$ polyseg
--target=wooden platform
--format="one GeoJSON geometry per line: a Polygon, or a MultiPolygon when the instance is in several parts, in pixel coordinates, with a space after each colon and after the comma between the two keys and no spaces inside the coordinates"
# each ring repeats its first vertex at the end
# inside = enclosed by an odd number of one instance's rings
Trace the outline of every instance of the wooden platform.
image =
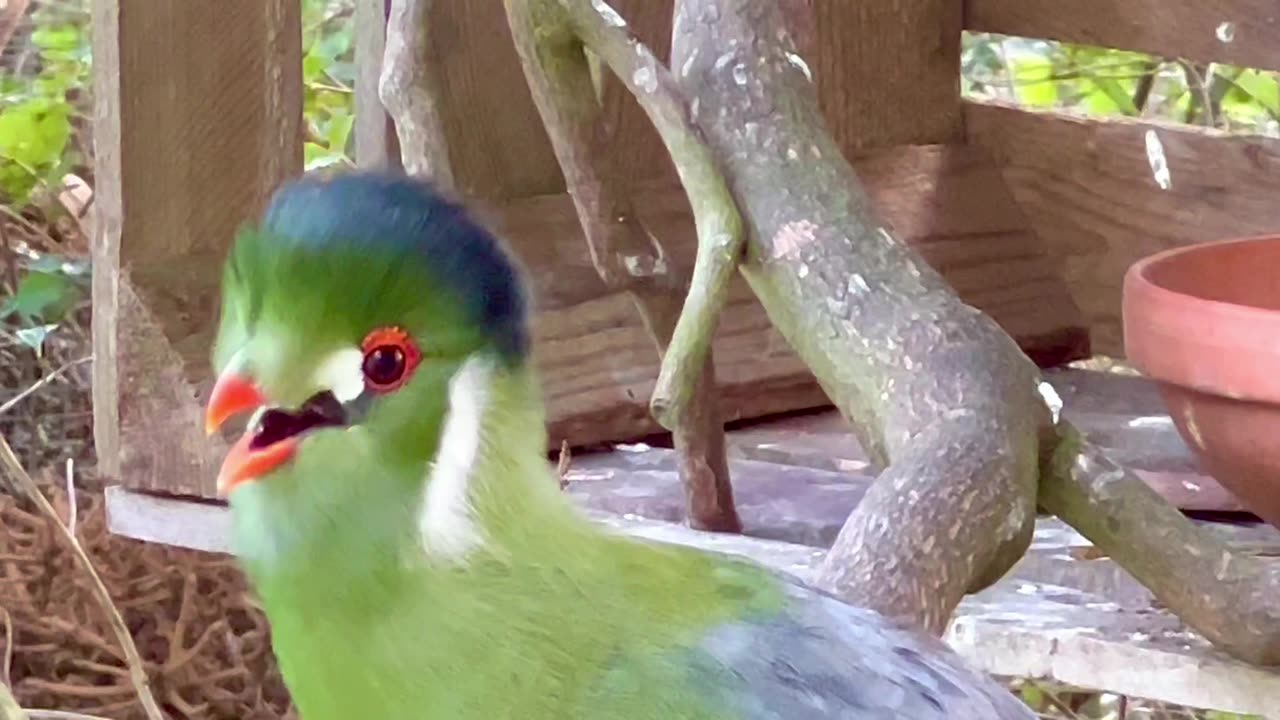
{"type": "MultiPolygon", "coordinates": [[[[1149,592],[1109,559],[1098,557],[1088,541],[1054,518],[1041,518],[1030,552],[1002,582],[962,603],[950,627],[947,641],[986,671],[1000,676],[1050,679],[1067,684],[1191,706],[1240,713],[1274,712],[1280,693],[1280,670],[1251,667],[1223,656],[1156,604],[1149,592]]],[[[681,525],[683,496],[670,449],[640,445],[617,445],[613,450],[574,458],[565,492],[599,522],[635,536],[744,555],[801,577],[808,577],[873,479],[874,472],[837,415],[827,412],[750,425],[730,433],[735,489],[747,536],[700,534],[681,525]]],[[[1236,522],[1200,522],[1241,551],[1280,559],[1280,532],[1239,512],[1234,500],[1216,482],[1200,473],[1146,380],[1078,370],[1059,370],[1047,376],[1064,401],[1064,413],[1171,500],[1188,510],[1213,511],[1236,522]]],[[[229,513],[222,504],[154,496],[116,487],[107,494],[111,530],[124,536],[218,552],[228,551],[229,513]]]]}

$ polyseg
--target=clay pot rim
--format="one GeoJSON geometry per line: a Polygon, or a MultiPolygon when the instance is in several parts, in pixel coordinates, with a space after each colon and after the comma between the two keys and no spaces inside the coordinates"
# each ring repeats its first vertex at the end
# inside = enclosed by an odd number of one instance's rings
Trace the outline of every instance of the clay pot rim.
{"type": "Polygon", "coordinates": [[[1280,311],[1199,297],[1162,286],[1150,277],[1156,267],[1187,256],[1205,254],[1240,245],[1280,243],[1280,234],[1273,233],[1211,241],[1156,252],[1133,264],[1124,277],[1122,315],[1127,356],[1141,371],[1157,380],[1224,397],[1270,403],[1280,403],[1280,373],[1241,372],[1243,364],[1260,365],[1260,356],[1272,367],[1280,367],[1280,346],[1266,338],[1280,337],[1280,311]],[[1240,359],[1242,353],[1255,359],[1244,364],[1240,359]]]}

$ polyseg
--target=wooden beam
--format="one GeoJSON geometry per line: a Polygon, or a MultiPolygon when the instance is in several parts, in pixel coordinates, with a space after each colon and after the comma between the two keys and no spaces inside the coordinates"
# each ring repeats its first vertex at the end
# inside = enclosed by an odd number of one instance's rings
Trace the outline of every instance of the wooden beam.
{"type": "MultiPolygon", "coordinates": [[[[885,222],[933,263],[956,287],[962,298],[993,316],[1033,359],[1048,367],[1088,355],[1088,342],[1082,316],[1001,180],[996,165],[979,150],[958,145],[892,149],[867,156],[855,164],[885,222]]],[[[566,194],[559,194],[513,201],[481,214],[508,241],[529,272],[537,310],[534,319],[534,351],[547,405],[552,447],[565,439],[574,445],[630,439],[661,431],[647,408],[660,360],[627,295],[606,292],[591,262],[572,201],[566,194]]],[[[723,416],[730,421],[828,405],[827,397],[772,324],[745,283],[735,277],[728,306],[716,332],[716,356],[723,416]]],[[[689,269],[697,240],[684,190],[662,182],[636,186],[636,214],[666,243],[672,261],[689,269]]],[[[122,481],[130,486],[174,492],[174,487],[126,474],[122,481]]],[[[196,495],[210,496],[212,471],[203,471],[196,495]]],[[[198,344],[207,354],[211,327],[205,323],[198,344]]],[[[199,431],[198,413],[181,420],[193,432],[199,431]]],[[[196,387],[202,394],[209,380],[202,375],[196,387]]],[[[165,363],[153,363],[155,373],[165,371],[165,363]]],[[[163,445],[182,453],[182,443],[163,445]]],[[[216,454],[206,443],[200,451],[216,454]]]]}
{"type": "Polygon", "coordinates": [[[1132,263],[1151,253],[1177,246],[1280,231],[1280,139],[1235,135],[1187,126],[1162,125],[1123,119],[1099,121],[1055,113],[1028,112],[1007,105],[972,103],[965,107],[970,140],[989,151],[1002,168],[1010,189],[1055,260],[1087,318],[1097,351],[1122,356],[1121,288],[1124,274],[1132,263]],[[1156,179],[1148,152],[1160,152],[1169,168],[1170,186],[1165,190],[1156,179]]]}
{"type": "MultiPolygon", "coordinates": [[[[1108,587],[1106,560],[1054,560],[1092,546],[1053,518],[1038,520],[1035,544],[1024,560],[1000,582],[965,599],[957,609],[944,640],[980,670],[999,676],[1047,679],[1067,685],[1237,713],[1271,713],[1280,694],[1280,670],[1255,667],[1222,656],[1167,611],[1144,602],[1118,602],[1107,596],[1038,579],[1056,574],[1073,585],[1108,587]]],[[[227,506],[144,495],[118,487],[107,488],[108,530],[127,537],[221,553],[230,553],[231,516],[227,506]]],[[[734,555],[808,582],[826,551],[812,546],[741,535],[699,532],[682,525],[586,508],[583,513],[605,528],[641,540],[679,545],[734,555]]],[[[1230,533],[1228,526],[1214,527],[1208,529],[1230,533]]],[[[1128,576],[1111,572],[1123,584],[1128,576]]],[[[674,492],[680,492],[678,483],[668,483],[674,492]]]]}
{"type": "Polygon", "coordinates": [[[127,476],[135,486],[208,492],[217,451],[202,436],[192,381],[207,374],[208,332],[217,308],[218,267],[237,226],[257,211],[278,182],[301,171],[301,32],[299,3],[276,0],[248,4],[201,1],[155,3],[150,0],[105,0],[93,3],[96,213],[93,261],[94,425],[100,471],[107,477],[127,476]]]}
{"type": "Polygon", "coordinates": [[[502,1],[434,0],[430,30],[431,62],[437,65],[442,90],[441,113],[458,191],[471,198],[498,201],[564,191],[563,177],[520,67],[502,1]]]}
{"type": "MultiPolygon", "coordinates": [[[[995,164],[980,150],[958,145],[888,149],[854,163],[884,221],[951,281],[963,299],[990,314],[1038,363],[1049,367],[1090,354],[1082,315],[1004,185],[995,164]]],[[[548,405],[552,446],[558,447],[562,437],[575,444],[639,437],[659,430],[646,407],[660,362],[626,295],[606,294],[590,262],[570,198],[558,195],[513,202],[492,219],[529,269],[539,311],[534,320],[535,351],[548,405]]],[[[735,277],[728,305],[715,337],[717,371],[726,421],[828,405],[808,370],[774,328],[746,284],[735,277]]],[[[695,239],[687,202],[680,188],[656,182],[636,185],[636,213],[666,244],[674,263],[691,264],[695,239]]]]}
{"type": "Polygon", "coordinates": [[[1078,0],[1064,3],[1060,0],[965,0],[965,27],[970,30],[1145,52],[1162,57],[1225,63],[1252,68],[1280,70],[1280,9],[1273,0],[1078,0]]]}
{"type": "MultiPolygon", "coordinates": [[[[786,5],[797,57],[813,75],[821,109],[833,135],[849,157],[898,145],[952,143],[964,137],[959,82],[962,4],[948,0],[901,0],[891,3],[850,2],[846,0],[780,0],[786,5]]],[[[660,178],[675,179],[674,169],[660,141],[634,99],[610,76],[606,84],[604,103],[620,138],[627,138],[617,150],[628,175],[641,181],[660,178]]],[[[627,21],[629,29],[665,61],[669,56],[674,0],[615,0],[613,5],[627,21]]]]}
{"type": "Polygon", "coordinates": [[[796,32],[813,34],[798,38],[802,57],[809,58],[823,112],[837,142],[851,154],[899,145],[955,142],[963,136],[959,78],[963,4],[954,0],[897,0],[891,3],[830,0],[808,3],[790,0],[798,8],[812,4],[812,24],[797,23],[796,32]]]}
{"type": "Polygon", "coordinates": [[[386,22],[391,0],[357,0],[355,11],[355,60],[357,68],[355,88],[355,159],[358,166],[364,168],[384,167],[398,169],[402,167],[399,145],[394,125],[379,97],[379,81],[384,55],[386,36],[386,22]]]}

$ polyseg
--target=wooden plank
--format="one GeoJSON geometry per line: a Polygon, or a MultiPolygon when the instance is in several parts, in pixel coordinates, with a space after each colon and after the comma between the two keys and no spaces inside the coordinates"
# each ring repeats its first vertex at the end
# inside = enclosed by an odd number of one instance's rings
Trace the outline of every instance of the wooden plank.
{"type": "Polygon", "coordinates": [[[386,22],[391,0],[357,0],[355,11],[355,33],[354,42],[357,71],[355,86],[355,160],[359,167],[388,167],[398,169],[402,166],[398,140],[394,126],[379,97],[379,79],[383,63],[386,35],[386,22]]]}
{"type": "Polygon", "coordinates": [[[494,1],[458,0],[437,0],[432,7],[430,27],[431,59],[439,69],[442,91],[441,112],[458,190],[466,196],[495,201],[564,191],[562,175],[528,88],[512,41],[503,3],[494,1]]]}
{"type": "MultiPolygon", "coordinates": [[[[831,133],[850,158],[869,150],[908,144],[954,143],[964,135],[957,71],[960,63],[962,4],[948,0],[901,0],[891,3],[863,3],[838,0],[785,0],[789,31],[798,56],[814,77],[819,103],[831,133]]],[[[627,92],[610,74],[605,85],[605,111],[618,137],[627,139],[617,149],[619,166],[627,168],[628,176],[637,180],[675,179],[674,168],[652,125],[627,92]]],[[[627,21],[630,30],[664,60],[669,57],[674,0],[614,0],[612,4],[627,21]]]]}
{"type": "Polygon", "coordinates": [[[1246,67],[1280,70],[1280,7],[1272,0],[1088,0],[1066,3],[1056,0],[966,0],[964,26],[970,30],[1146,52],[1157,56],[1205,62],[1221,62],[1246,67]]]}
{"type": "MultiPolygon", "coordinates": [[[[1074,686],[1192,706],[1242,713],[1271,712],[1280,693],[1280,669],[1254,667],[1225,657],[1165,610],[1147,603],[1120,603],[1093,593],[1029,579],[1016,570],[991,587],[964,600],[957,609],[945,638],[960,654],[986,672],[999,676],[1047,679],[1074,686]]],[[[116,486],[106,489],[109,531],[132,538],[220,553],[230,553],[230,512],[224,504],[192,502],[135,493],[116,486]]],[[[600,525],[639,539],[683,545],[740,556],[808,582],[826,554],[821,548],[748,536],[696,531],[680,524],[587,509],[583,512],[600,525]]],[[[1036,538],[1045,546],[1027,556],[1063,554],[1050,538],[1063,532],[1048,520],[1039,521],[1036,538]]],[[[1098,561],[1078,562],[1077,572],[1087,573],[1098,561]]]]}
{"type": "MultiPolygon", "coordinates": [[[[973,148],[932,146],[891,150],[863,159],[856,164],[886,222],[912,243],[955,284],[963,298],[994,316],[1031,356],[1049,365],[1087,355],[1083,322],[1071,300],[1011,198],[1001,193],[1001,181],[995,167],[973,148]]],[[[527,266],[535,298],[534,351],[547,404],[552,448],[565,439],[576,445],[641,437],[660,430],[646,408],[658,372],[659,358],[628,296],[606,293],[592,265],[571,199],[560,194],[514,201],[481,212],[527,266]]],[[[736,278],[715,339],[723,416],[730,421],[829,404],[809,372],[772,325],[745,283],[736,278]]],[[[636,214],[666,243],[672,261],[687,268],[693,261],[695,240],[689,206],[682,190],[666,184],[637,187],[636,214]]],[[[185,421],[198,432],[198,416],[185,421]]]]}
{"type": "MultiPolygon", "coordinates": [[[[1045,377],[1063,401],[1063,416],[1075,424],[1088,439],[1105,449],[1114,460],[1132,470],[1171,503],[1186,511],[1245,513],[1238,500],[1210,476],[1206,474],[1173,425],[1153,383],[1143,378],[1071,369],[1046,371],[1045,377]]],[[[830,471],[867,473],[875,471],[841,414],[831,410],[773,420],[749,422],[728,432],[729,449],[732,456],[830,471]]]]}
{"type": "MultiPolygon", "coordinates": [[[[980,151],[969,148],[935,146],[887,150],[855,163],[884,219],[954,283],[962,298],[992,315],[1032,357],[1049,366],[1088,355],[1088,347],[1080,314],[1024,220],[1011,198],[1002,194],[1000,176],[980,151]]],[[[589,261],[570,199],[562,195],[514,202],[494,218],[530,271],[539,313],[535,314],[535,348],[548,405],[553,447],[566,437],[576,444],[633,438],[660,431],[646,409],[660,361],[626,296],[606,295],[589,261]]],[[[827,400],[741,280],[736,278],[716,338],[717,371],[726,421],[825,405],[827,400]]],[[[635,198],[638,216],[666,243],[674,263],[691,264],[695,241],[688,206],[682,191],[665,185],[638,186],[635,198]]]]}
{"type": "MultiPolygon", "coordinates": [[[[952,0],[898,0],[890,3],[837,0],[803,3],[792,1],[792,6],[812,5],[812,40],[798,39],[803,57],[809,58],[823,111],[835,140],[850,154],[899,145],[955,142],[963,136],[958,70],[960,66],[963,3],[952,0]]],[[[797,30],[804,32],[803,24],[797,23],[797,30]]]]}
{"type": "Polygon", "coordinates": [[[1121,290],[1124,272],[1138,259],[1160,250],[1201,242],[1280,231],[1280,140],[1253,136],[1233,136],[1217,131],[1120,119],[1101,122],[1055,113],[1029,112],[1001,104],[968,103],[965,109],[970,140],[988,150],[1001,166],[1009,188],[1054,257],[1087,319],[1097,352],[1122,356],[1121,290]],[[1148,154],[1148,136],[1169,166],[1171,186],[1164,190],[1156,181],[1148,154]]]}
{"type": "Polygon", "coordinates": [[[214,475],[213,451],[201,435],[194,394],[189,383],[208,365],[208,327],[217,304],[218,266],[237,226],[258,209],[280,181],[302,170],[300,5],[280,0],[245,5],[209,2],[154,3],[149,0],[116,0],[93,3],[96,213],[93,253],[95,440],[100,470],[106,477],[126,475],[135,486],[208,492],[214,475]]]}

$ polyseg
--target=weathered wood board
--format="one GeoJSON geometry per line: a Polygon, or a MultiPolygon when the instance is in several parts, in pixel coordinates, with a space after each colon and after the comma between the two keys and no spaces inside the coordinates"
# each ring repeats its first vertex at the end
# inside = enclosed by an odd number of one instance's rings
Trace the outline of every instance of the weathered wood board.
{"type": "Polygon", "coordinates": [[[1217,62],[1263,69],[1280,70],[1280,54],[1276,50],[1280,35],[1280,6],[1271,0],[1079,0],[1067,4],[1058,0],[966,0],[964,26],[971,30],[1113,48],[1140,51],[1167,58],[1180,58],[1204,63],[1217,62]]]}
{"type": "MultiPolygon", "coordinates": [[[[1243,513],[1239,500],[1203,471],[1189,448],[1178,433],[1153,384],[1144,378],[1072,369],[1049,370],[1044,376],[1063,401],[1063,417],[1072,422],[1090,440],[1106,450],[1114,460],[1129,468],[1169,502],[1186,511],[1243,513]]],[[[808,467],[818,470],[867,475],[876,473],[842,416],[832,410],[765,421],[757,421],[729,433],[729,453],[741,459],[808,467]]]]}
{"type": "MultiPolygon", "coordinates": [[[[884,151],[859,159],[857,166],[884,220],[953,282],[963,299],[991,314],[1035,360],[1049,366],[1088,355],[1087,337],[1079,311],[1010,196],[1003,192],[998,172],[979,150],[950,146],[925,146],[884,151]]],[[[660,430],[646,407],[661,361],[628,297],[606,292],[591,263],[571,199],[562,194],[512,201],[480,212],[505,237],[530,273],[535,297],[535,355],[543,380],[553,448],[566,439],[575,445],[640,437],[660,430]]],[[[773,327],[743,281],[737,279],[716,336],[716,362],[725,419],[730,421],[829,404],[811,375],[773,327]]],[[[637,215],[662,239],[676,264],[689,268],[696,243],[687,200],[679,187],[655,184],[636,188],[637,215]]],[[[205,459],[201,465],[176,465],[177,459],[153,466],[181,469],[127,472],[122,479],[128,486],[210,497],[216,465],[205,459]]],[[[198,411],[192,407],[166,409],[154,404],[134,436],[139,452],[157,452],[155,422],[200,436],[198,411]]],[[[205,355],[186,359],[200,398],[208,392],[207,353],[212,316],[201,331],[205,355]]],[[[221,447],[204,445],[214,457],[221,447]]]]}
{"type": "Polygon", "coordinates": [[[237,226],[260,207],[278,183],[302,170],[301,10],[296,1],[272,0],[245,5],[207,2],[154,3],[150,0],[93,2],[95,205],[93,259],[94,431],[100,472],[147,488],[206,489],[216,472],[218,448],[203,437],[193,385],[207,364],[210,325],[217,309],[217,289],[224,250],[237,226]]]}
{"type": "MultiPolygon", "coordinates": [[[[1221,655],[1166,611],[1152,606],[1149,599],[1125,589],[1125,573],[1106,568],[1106,561],[1065,559],[1073,548],[1088,545],[1053,519],[1040,521],[1032,552],[1002,581],[960,603],[945,638],[960,653],[985,671],[999,676],[1048,679],[1080,687],[1239,713],[1270,713],[1280,692],[1280,671],[1249,666],[1221,655]],[[1045,576],[1096,590],[1085,590],[1044,580],[1045,576]]],[[[221,553],[230,552],[230,513],[224,505],[160,498],[112,486],[107,492],[110,531],[139,539],[221,553]]],[[[807,581],[824,556],[824,548],[749,536],[705,533],[677,524],[586,508],[587,514],[602,525],[638,538],[739,555],[807,581]]],[[[1227,538],[1237,547],[1251,539],[1272,548],[1280,546],[1280,536],[1272,530],[1230,533],[1227,538]]]]}
{"type": "Polygon", "coordinates": [[[970,140],[991,153],[1002,170],[1010,190],[1060,267],[1089,323],[1096,352],[1123,356],[1121,303],[1123,276],[1132,263],[1152,253],[1181,245],[1280,232],[1280,139],[1233,135],[1209,130],[1120,119],[1101,122],[1063,114],[1025,111],[999,103],[966,103],[967,132],[970,140]],[[1166,190],[1156,181],[1147,147],[1164,155],[1171,182],[1166,190]]]}
{"type": "MultiPolygon", "coordinates": [[[[884,221],[950,280],[963,299],[988,313],[1038,362],[1049,367],[1089,355],[1089,345],[1077,307],[1011,197],[1005,193],[997,170],[978,149],[952,146],[921,146],[880,151],[855,163],[884,221]]],[[[536,301],[535,346],[549,410],[553,447],[564,437],[574,444],[639,437],[660,430],[646,407],[660,359],[626,296],[605,294],[590,262],[570,199],[562,195],[515,201],[491,217],[531,271],[536,301]]],[[[829,404],[809,372],[775,329],[743,281],[736,279],[716,337],[717,372],[726,421],[829,404]]],[[[660,184],[636,187],[636,213],[664,243],[676,264],[689,268],[696,244],[687,202],[681,189],[660,184]]]]}

